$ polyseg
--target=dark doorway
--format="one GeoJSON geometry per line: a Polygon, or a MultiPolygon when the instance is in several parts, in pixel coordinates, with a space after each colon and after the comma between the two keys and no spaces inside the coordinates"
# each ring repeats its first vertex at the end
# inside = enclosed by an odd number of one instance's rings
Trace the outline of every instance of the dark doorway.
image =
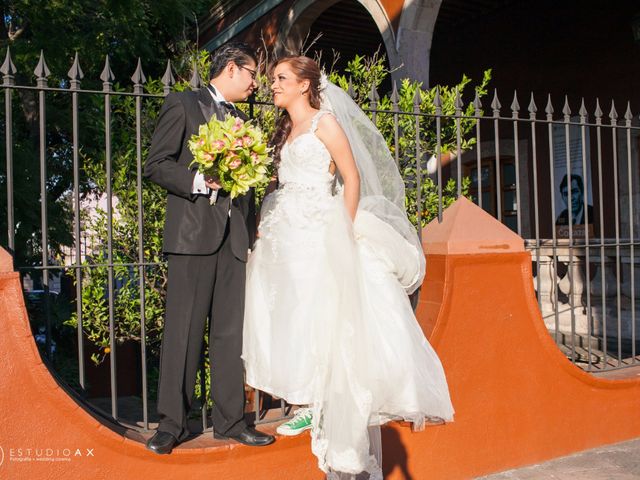
{"type": "MultiPolygon", "coordinates": [[[[344,71],[348,61],[359,55],[372,56],[378,49],[382,54],[386,54],[382,37],[374,21],[368,11],[357,0],[342,0],[326,10],[317,18],[311,26],[306,46],[321,33],[321,37],[306,51],[308,56],[321,55],[322,64],[328,69],[334,60],[333,50],[340,52],[339,56],[335,64],[337,70],[344,71]]],[[[389,63],[387,59],[387,68],[389,68],[389,63]]]]}

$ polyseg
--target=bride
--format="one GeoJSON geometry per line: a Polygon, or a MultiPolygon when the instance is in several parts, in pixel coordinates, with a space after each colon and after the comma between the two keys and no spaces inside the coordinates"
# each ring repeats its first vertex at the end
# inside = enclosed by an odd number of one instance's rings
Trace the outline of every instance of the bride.
{"type": "Polygon", "coordinates": [[[281,59],[274,68],[272,89],[275,105],[284,109],[272,141],[278,168],[279,188],[265,198],[261,212],[260,237],[248,262],[243,351],[247,384],[294,404],[310,406],[298,410],[295,417],[278,429],[283,434],[296,434],[309,427],[319,467],[331,478],[349,478],[366,471],[371,479],[382,479],[380,425],[392,419],[412,422],[415,430],[423,429],[426,419],[452,421],[453,411],[442,365],[416,321],[407,294],[416,290],[424,276],[424,256],[414,228],[408,221],[404,206],[404,185],[382,135],[345,92],[328,82],[313,59],[301,56],[281,59]]]}

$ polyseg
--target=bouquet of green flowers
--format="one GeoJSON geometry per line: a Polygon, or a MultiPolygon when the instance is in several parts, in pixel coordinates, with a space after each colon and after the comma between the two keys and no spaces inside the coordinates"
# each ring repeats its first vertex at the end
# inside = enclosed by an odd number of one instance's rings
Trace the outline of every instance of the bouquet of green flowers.
{"type": "Polygon", "coordinates": [[[223,121],[214,117],[207,123],[200,125],[198,135],[194,134],[187,143],[194,157],[190,167],[197,165],[198,170],[205,176],[213,177],[221,186],[223,190],[229,192],[231,198],[235,198],[248,192],[250,188],[268,184],[271,177],[270,171],[273,160],[269,155],[270,149],[265,142],[263,132],[249,121],[245,121],[228,113],[223,121]]]}

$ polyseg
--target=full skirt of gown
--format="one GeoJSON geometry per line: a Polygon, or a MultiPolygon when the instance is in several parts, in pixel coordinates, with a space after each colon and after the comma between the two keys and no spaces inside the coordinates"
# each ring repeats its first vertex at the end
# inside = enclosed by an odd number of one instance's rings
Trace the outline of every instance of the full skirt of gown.
{"type": "MultiPolygon", "coordinates": [[[[359,209],[354,222],[348,216],[342,195],[333,191],[331,177],[325,175],[327,166],[321,162],[317,176],[306,164],[303,170],[295,170],[295,150],[283,153],[280,188],[268,196],[263,205],[259,239],[248,260],[243,343],[243,355],[247,384],[294,404],[311,406],[313,412],[312,449],[322,470],[335,477],[370,472],[372,478],[382,478],[378,441],[372,428],[393,419],[407,419],[419,431],[430,418],[448,421],[453,418],[453,410],[442,364],[417,323],[407,295],[398,278],[398,271],[416,263],[419,252],[391,228],[370,212],[359,209]]],[[[298,158],[317,150],[319,141],[311,132],[303,151],[298,151],[298,158]]]]}

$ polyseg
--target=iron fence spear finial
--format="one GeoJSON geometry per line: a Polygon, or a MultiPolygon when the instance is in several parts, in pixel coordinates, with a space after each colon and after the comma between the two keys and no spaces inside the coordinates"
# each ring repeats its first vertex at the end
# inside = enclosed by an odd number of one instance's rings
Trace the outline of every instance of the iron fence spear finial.
{"type": "Polygon", "coordinates": [[[84,74],[80,66],[79,57],[78,53],[76,52],[74,60],[72,66],[68,72],[68,76],[70,79],[70,87],[72,90],[79,89],[80,85],[80,81],[84,78],[84,74]]]}
{"type": "Polygon", "coordinates": [[[376,124],[377,114],[376,110],[378,106],[379,97],[376,88],[375,81],[371,86],[369,97],[370,102],[369,107],[371,111],[371,118],[373,123],[376,124]]]}
{"type": "Polygon", "coordinates": [[[565,121],[568,122],[570,121],[571,110],[569,106],[568,99],[567,95],[565,95],[565,99],[562,111],[564,118],[565,121]]]}
{"type": "Polygon", "coordinates": [[[532,120],[536,118],[537,109],[537,105],[536,105],[533,92],[531,92],[530,102],[529,103],[528,107],[528,111],[532,120]]]}
{"type": "Polygon", "coordinates": [[[440,93],[440,88],[438,85],[436,88],[435,95],[433,101],[436,110],[436,114],[438,115],[442,113],[442,99],[440,93]]]}
{"type": "Polygon", "coordinates": [[[549,93],[548,96],[548,100],[545,109],[546,116],[548,121],[552,121],[552,119],[554,111],[552,104],[551,97],[549,93]]]}
{"type": "Polygon", "coordinates": [[[626,122],[626,126],[630,127],[633,117],[630,106],[630,102],[628,100],[627,105],[627,107],[624,116],[626,122]]]}
{"type": "Polygon", "coordinates": [[[464,105],[458,86],[456,86],[455,91],[455,95],[454,106],[456,111],[456,115],[460,115],[463,107],[464,107],[464,105]]]}
{"type": "Polygon", "coordinates": [[[141,60],[142,59],[138,58],[137,66],[135,71],[131,78],[131,79],[134,84],[134,92],[138,93],[142,93],[142,86],[146,81],[146,75],[145,77],[142,67],[141,60]]]}
{"type": "Polygon", "coordinates": [[[479,93],[476,90],[473,104],[474,112],[474,116],[478,117],[482,116],[483,112],[482,111],[482,103],[480,99],[479,93]]]}
{"type": "Polygon", "coordinates": [[[171,88],[175,83],[175,78],[172,71],[171,65],[171,61],[168,59],[166,69],[162,78],[161,81],[163,85],[163,92],[165,96],[170,92],[171,88]]]}
{"type": "Polygon", "coordinates": [[[106,55],[105,60],[105,64],[102,72],[101,73],[100,78],[103,82],[103,91],[111,91],[112,87],[115,77],[111,69],[110,64],[110,60],[108,55],[106,55]]]}
{"type": "Polygon", "coordinates": [[[420,89],[421,88],[417,87],[414,94],[413,99],[413,107],[414,113],[420,113],[421,93],[420,89]]]}
{"type": "Polygon", "coordinates": [[[40,58],[37,65],[34,70],[34,74],[37,80],[37,85],[40,87],[47,87],[47,78],[51,73],[46,63],[44,56],[43,50],[41,50],[40,58]]]}
{"type": "Polygon", "coordinates": [[[588,112],[585,106],[584,99],[583,97],[581,100],[581,105],[579,110],[580,120],[581,123],[585,123],[587,118],[588,112]]]}
{"type": "Polygon", "coordinates": [[[512,118],[516,119],[517,118],[519,117],[520,105],[518,101],[517,95],[517,91],[515,89],[514,91],[514,95],[512,103],[510,107],[512,111],[512,118]]]}
{"type": "Polygon", "coordinates": [[[197,66],[197,63],[194,62],[193,66],[191,80],[190,78],[189,85],[191,86],[192,90],[199,90],[203,85],[203,83],[199,74],[197,66]]]}
{"type": "Polygon", "coordinates": [[[356,93],[354,89],[351,77],[349,77],[347,92],[352,99],[355,99],[356,95],[356,93]]]}
{"type": "Polygon", "coordinates": [[[399,96],[397,88],[397,84],[394,80],[392,84],[393,85],[392,90],[391,99],[393,107],[394,110],[398,110],[398,106],[399,96]]]}
{"type": "Polygon", "coordinates": [[[0,66],[0,71],[3,75],[3,80],[5,85],[13,85],[15,76],[17,72],[16,68],[12,60],[10,52],[10,48],[8,46],[5,59],[1,67],[0,66]]]}
{"type": "Polygon", "coordinates": [[[596,122],[598,125],[601,121],[603,114],[603,112],[600,106],[599,100],[600,99],[596,98],[596,103],[595,116],[596,122]]]}
{"type": "Polygon", "coordinates": [[[609,113],[609,117],[612,125],[616,125],[617,123],[618,115],[617,110],[616,110],[614,101],[612,99],[611,108],[611,109],[609,113]]]}
{"type": "Polygon", "coordinates": [[[494,117],[499,117],[500,115],[501,104],[498,98],[497,89],[494,89],[494,94],[493,99],[491,105],[494,115],[494,117]]]}

